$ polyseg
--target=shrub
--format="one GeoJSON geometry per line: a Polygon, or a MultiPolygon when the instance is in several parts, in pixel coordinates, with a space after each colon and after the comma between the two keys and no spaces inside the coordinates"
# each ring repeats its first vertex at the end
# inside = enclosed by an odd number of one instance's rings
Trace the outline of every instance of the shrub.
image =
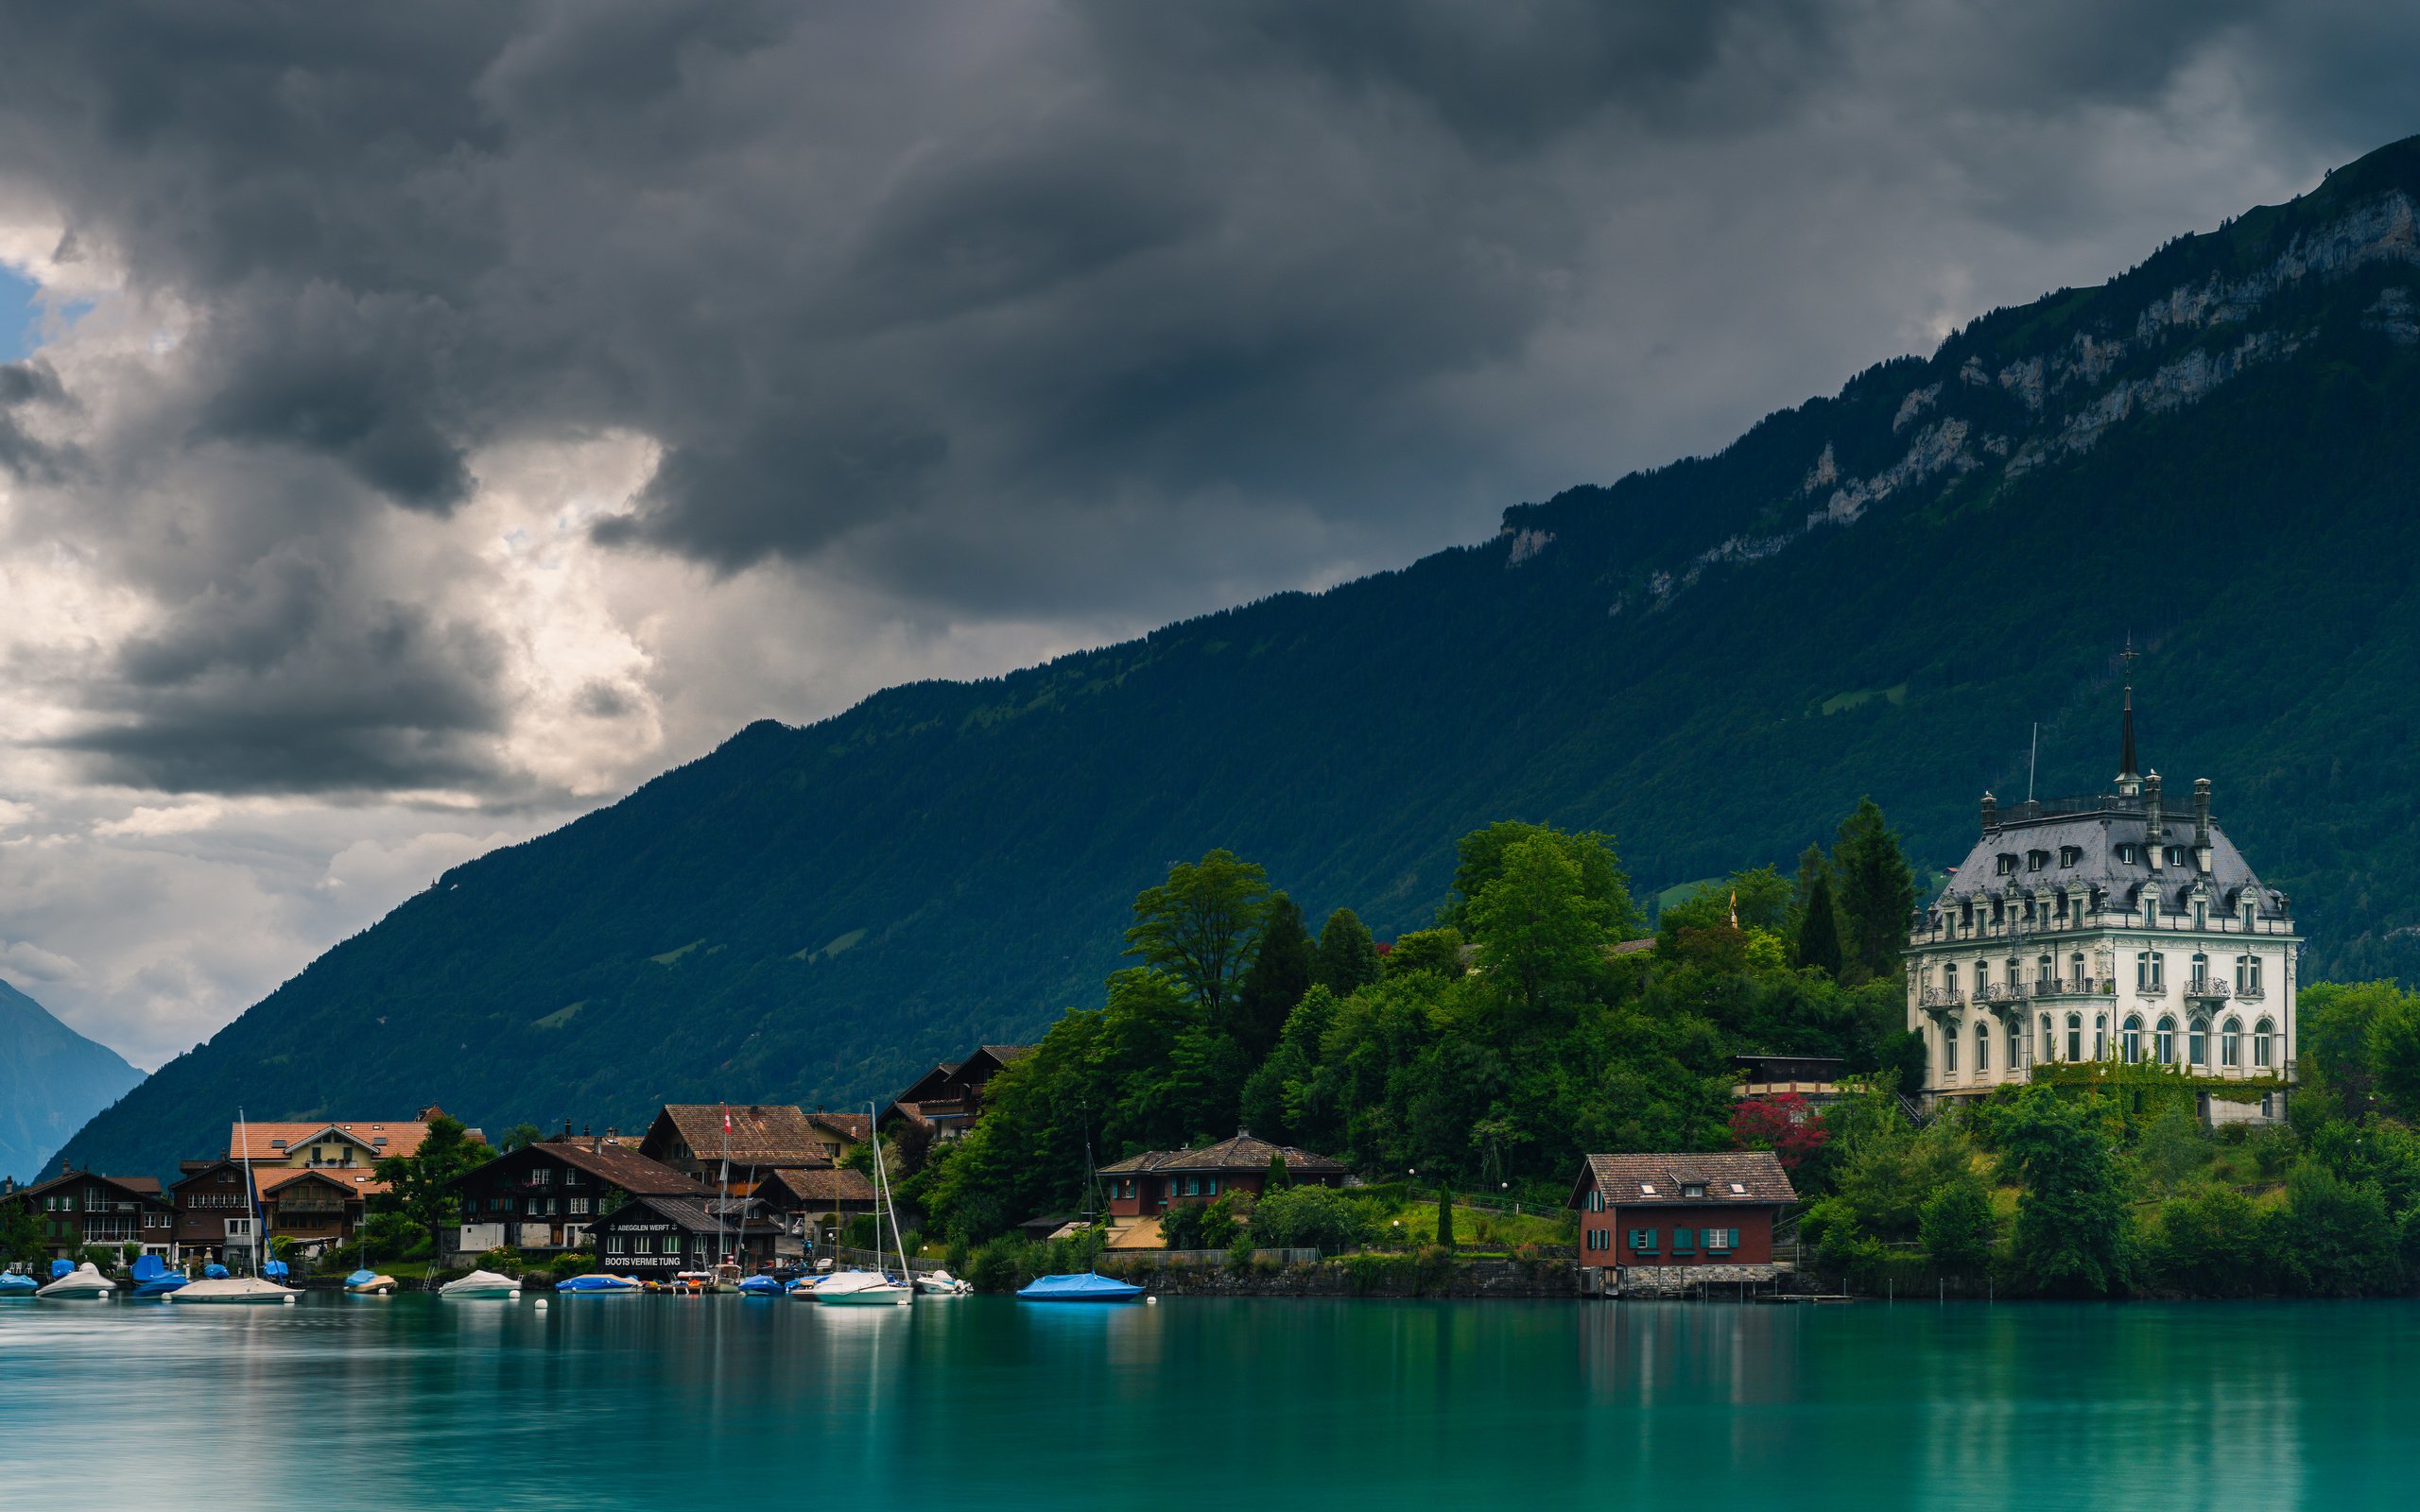
{"type": "Polygon", "coordinates": [[[2255,1291],[2264,1276],[2260,1212],[2250,1199],[2226,1186],[2207,1184],[2188,1188],[2161,1205],[2158,1235],[2146,1248],[2154,1282],[2162,1288],[2202,1297],[2241,1297],[2255,1291]]]}
{"type": "Polygon", "coordinates": [[[990,1240],[972,1253],[964,1275],[979,1292],[1011,1292],[1028,1282],[1039,1272],[1034,1261],[1040,1247],[1008,1234],[990,1240]]]}
{"type": "Polygon", "coordinates": [[[1952,1273],[1972,1274],[1986,1266],[1996,1233],[1996,1222],[1988,1192],[1979,1180],[1969,1177],[1944,1185],[1923,1205],[1920,1225],[1924,1248],[1937,1266],[1952,1273]]]}
{"type": "Polygon", "coordinates": [[[1272,1247],[1316,1247],[1325,1254],[1335,1254],[1367,1242],[1377,1228],[1377,1220],[1367,1205],[1337,1190],[1319,1186],[1301,1186],[1263,1197],[1253,1213],[1253,1225],[1258,1243],[1272,1247]]]}

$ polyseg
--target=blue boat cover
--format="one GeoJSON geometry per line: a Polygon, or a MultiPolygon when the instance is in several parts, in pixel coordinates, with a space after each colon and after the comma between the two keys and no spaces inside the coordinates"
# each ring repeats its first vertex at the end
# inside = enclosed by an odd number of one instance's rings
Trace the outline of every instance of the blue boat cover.
{"type": "Polygon", "coordinates": [[[1144,1289],[1139,1286],[1089,1273],[1046,1276],[1038,1279],[1016,1294],[1022,1299],[1044,1301],[1125,1301],[1142,1297],[1144,1289]]]}
{"type": "Polygon", "coordinates": [[[565,1279],[556,1283],[555,1290],[560,1293],[609,1292],[628,1290],[618,1278],[596,1274],[585,1274],[565,1279]]]}
{"type": "Polygon", "coordinates": [[[143,1255],[134,1263],[131,1272],[132,1278],[139,1282],[151,1280],[164,1275],[166,1267],[159,1256],[147,1253],[143,1255]]]}
{"type": "Polygon", "coordinates": [[[26,1275],[10,1273],[0,1276],[0,1292],[31,1291],[38,1289],[38,1283],[35,1278],[26,1275]]]}
{"type": "Polygon", "coordinates": [[[349,1274],[344,1282],[349,1286],[355,1286],[377,1279],[377,1273],[366,1268],[349,1274]]]}
{"type": "Polygon", "coordinates": [[[62,1258],[52,1261],[50,1268],[50,1276],[54,1280],[72,1274],[75,1267],[69,1261],[62,1258]]]}
{"type": "Polygon", "coordinates": [[[738,1283],[738,1290],[744,1294],[757,1296],[777,1296],[783,1293],[783,1284],[771,1277],[759,1275],[747,1278],[738,1283]]]}
{"type": "Polygon", "coordinates": [[[136,1298],[146,1298],[164,1296],[188,1285],[188,1279],[181,1274],[169,1272],[152,1278],[138,1285],[133,1294],[136,1298]]]}
{"type": "Polygon", "coordinates": [[[205,1265],[204,1272],[205,1279],[216,1280],[224,1280],[231,1279],[231,1272],[222,1264],[213,1263],[205,1265]]]}
{"type": "Polygon", "coordinates": [[[285,1262],[271,1260],[265,1263],[260,1270],[265,1279],[283,1280],[288,1275],[288,1267],[285,1262]]]}

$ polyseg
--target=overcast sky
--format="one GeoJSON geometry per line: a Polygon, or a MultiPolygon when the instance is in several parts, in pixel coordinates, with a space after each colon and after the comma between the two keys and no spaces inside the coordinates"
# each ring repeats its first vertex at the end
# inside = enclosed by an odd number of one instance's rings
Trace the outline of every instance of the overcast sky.
{"type": "Polygon", "coordinates": [[[611,799],[758,716],[809,722],[900,679],[992,673],[1276,589],[1321,586],[1490,533],[1502,506],[1720,445],[1753,421],[1989,309],[2119,272],[2169,237],[2309,187],[2325,168],[2412,130],[2413,12],[2323,0],[1570,3],[795,4],[55,4],[1,3],[0,576],[0,974],[147,1068],[189,1046],[451,864],[611,799]]]}

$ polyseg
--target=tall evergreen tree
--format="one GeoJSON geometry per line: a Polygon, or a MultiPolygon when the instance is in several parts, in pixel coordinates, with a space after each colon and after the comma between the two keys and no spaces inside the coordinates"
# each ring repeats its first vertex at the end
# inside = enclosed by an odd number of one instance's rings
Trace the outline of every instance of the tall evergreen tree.
{"type": "Polygon", "coordinates": [[[1450,1187],[1441,1183],[1438,1195],[1438,1209],[1436,1224],[1436,1244],[1449,1248],[1455,1245],[1453,1205],[1450,1187]]]}
{"type": "Polygon", "coordinates": [[[1828,877],[1820,871],[1814,878],[1802,908],[1803,916],[1793,948],[1794,964],[1802,968],[1813,967],[1838,978],[1843,963],[1838,923],[1828,877]]]}
{"type": "Polygon", "coordinates": [[[1264,1181],[1263,1195],[1288,1189],[1294,1184],[1289,1166],[1286,1161],[1282,1152],[1272,1151],[1264,1181]]]}
{"type": "Polygon", "coordinates": [[[1369,931],[1349,908],[1339,908],[1329,916],[1322,930],[1312,966],[1312,981],[1340,998],[1379,978],[1380,959],[1369,931]]]}
{"type": "Polygon", "coordinates": [[[1838,880],[1838,904],[1846,936],[1841,942],[1847,964],[1861,968],[1866,977],[1878,978],[1895,974],[1915,902],[1914,876],[1895,833],[1890,829],[1877,804],[1868,796],[1842,823],[1830,859],[1838,880]]]}
{"type": "Polygon", "coordinates": [[[1276,1044],[1288,1015],[1312,985],[1313,944],[1299,907],[1282,891],[1271,895],[1252,963],[1242,977],[1230,1032],[1250,1061],[1257,1065],[1276,1044]]]}

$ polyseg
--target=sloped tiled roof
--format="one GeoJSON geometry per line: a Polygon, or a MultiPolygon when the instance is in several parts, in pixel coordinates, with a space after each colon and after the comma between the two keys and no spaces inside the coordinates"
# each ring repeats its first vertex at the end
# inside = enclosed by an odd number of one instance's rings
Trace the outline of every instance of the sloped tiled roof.
{"type": "Polygon", "coordinates": [[[258,1122],[230,1125],[228,1159],[250,1159],[255,1162],[285,1161],[292,1148],[332,1132],[349,1137],[379,1157],[413,1155],[426,1136],[428,1124],[413,1121],[372,1122],[354,1119],[302,1122],[258,1122]]]}
{"type": "Polygon", "coordinates": [[[255,1189],[264,1199],[305,1178],[319,1177],[351,1194],[366,1197],[386,1193],[389,1189],[387,1184],[376,1179],[369,1165],[298,1167],[275,1166],[255,1167],[255,1189]]]}
{"type": "Polygon", "coordinates": [[[18,1188],[15,1194],[19,1197],[43,1194],[60,1186],[88,1179],[102,1181],[135,1195],[160,1199],[164,1196],[156,1177],[114,1177],[81,1169],[63,1173],[45,1181],[18,1188]]]}
{"type": "Polygon", "coordinates": [[[1317,1174],[1342,1173],[1349,1168],[1341,1161],[1289,1146],[1282,1146],[1240,1133],[1229,1139],[1200,1149],[1145,1152],[1098,1168],[1101,1175],[1123,1175],[1167,1171],[1213,1171],[1225,1172],[1266,1171],[1273,1155],[1282,1155],[1289,1171],[1317,1174]]]}
{"type": "Polygon", "coordinates": [[[786,1190],[793,1200],[810,1206],[837,1202],[873,1203],[876,1194],[871,1180],[861,1171],[828,1166],[821,1168],[781,1168],[770,1173],[758,1182],[757,1194],[764,1197],[768,1186],[777,1185],[786,1190]]]}
{"type": "MultiPolygon", "coordinates": [[[[860,1113],[835,1113],[820,1111],[807,1117],[810,1123],[841,1136],[850,1142],[863,1143],[869,1137],[869,1115],[860,1113]]],[[[815,1153],[821,1154],[822,1141],[819,1138],[809,1145],[815,1153]]]]}
{"type": "Polygon", "coordinates": [[[1777,1157],[1770,1150],[1703,1153],[1592,1154],[1585,1157],[1586,1168],[1575,1187],[1572,1202],[1576,1206],[1585,1194],[1591,1175],[1609,1201],[1626,1206],[1675,1203],[1734,1202],[1747,1204],[1789,1203],[1798,1196],[1777,1157]],[[1683,1198],[1683,1185],[1703,1183],[1704,1196],[1683,1198]]]}
{"type": "Polygon", "coordinates": [[[592,1136],[567,1140],[546,1140],[528,1148],[634,1194],[695,1194],[703,1191],[699,1182],[687,1174],[651,1159],[624,1144],[592,1136]]]}
{"type": "Polygon", "coordinates": [[[649,1194],[633,1196],[630,1202],[597,1221],[602,1224],[642,1209],[661,1216],[693,1232],[705,1233],[719,1231],[731,1237],[771,1230],[776,1227],[761,1219],[744,1217],[741,1204],[735,1202],[731,1212],[718,1215],[712,1201],[699,1196],[683,1197],[649,1194]]]}
{"type": "Polygon", "coordinates": [[[727,1154],[735,1163],[783,1164],[787,1157],[821,1156],[822,1140],[813,1132],[811,1117],[795,1106],[742,1104],[664,1105],[649,1139],[666,1123],[698,1160],[719,1160],[727,1154]],[[731,1125],[727,1134],[724,1126],[726,1112],[731,1125]]]}

